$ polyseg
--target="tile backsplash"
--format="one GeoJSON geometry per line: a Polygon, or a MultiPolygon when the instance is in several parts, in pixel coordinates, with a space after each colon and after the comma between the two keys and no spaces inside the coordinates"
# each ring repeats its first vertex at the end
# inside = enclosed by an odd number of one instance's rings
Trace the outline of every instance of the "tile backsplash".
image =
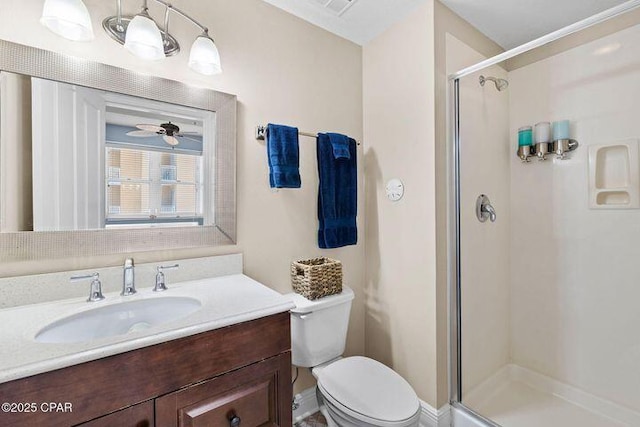
{"type": "MultiPolygon", "coordinates": [[[[91,269],[33,275],[0,278],[0,309],[18,306],[79,297],[85,297],[89,291],[89,281],[70,283],[70,276],[99,272],[104,293],[113,292],[118,292],[122,289],[123,273],[122,267],[105,267],[91,269]]],[[[172,283],[242,273],[243,269],[243,254],[238,254],[175,260],[140,264],[135,266],[135,273],[136,287],[140,289],[153,287],[155,283],[156,267],[160,265],[172,265],[177,263],[181,267],[166,272],[168,287],[172,283]]]]}

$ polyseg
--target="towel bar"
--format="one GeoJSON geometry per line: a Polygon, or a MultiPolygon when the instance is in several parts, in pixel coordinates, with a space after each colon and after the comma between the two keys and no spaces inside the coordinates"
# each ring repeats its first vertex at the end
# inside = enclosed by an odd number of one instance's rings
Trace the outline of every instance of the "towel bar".
{"type": "MultiPolygon", "coordinates": [[[[266,130],[266,126],[260,125],[259,124],[256,128],[256,140],[265,140],[266,130]]],[[[299,135],[309,137],[316,138],[317,134],[312,133],[308,132],[298,131],[299,135]]],[[[358,147],[360,144],[358,141],[357,143],[358,147]]]]}

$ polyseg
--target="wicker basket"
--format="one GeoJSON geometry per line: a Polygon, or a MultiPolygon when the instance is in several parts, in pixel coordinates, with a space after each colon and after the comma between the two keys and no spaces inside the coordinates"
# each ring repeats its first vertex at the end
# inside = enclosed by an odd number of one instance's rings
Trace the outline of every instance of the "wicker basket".
{"type": "Polygon", "coordinates": [[[324,257],[295,261],[291,265],[291,276],[293,291],[312,301],[313,300],[342,292],[342,265],[340,261],[324,257]]]}

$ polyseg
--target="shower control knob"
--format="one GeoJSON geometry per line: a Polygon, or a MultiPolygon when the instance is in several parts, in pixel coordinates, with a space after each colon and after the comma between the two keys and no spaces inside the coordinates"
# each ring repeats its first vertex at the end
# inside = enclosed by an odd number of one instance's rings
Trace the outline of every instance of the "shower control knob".
{"type": "Polygon", "coordinates": [[[496,212],[487,196],[483,194],[477,197],[476,206],[476,215],[479,221],[483,223],[490,219],[491,222],[495,222],[497,217],[496,212]]]}

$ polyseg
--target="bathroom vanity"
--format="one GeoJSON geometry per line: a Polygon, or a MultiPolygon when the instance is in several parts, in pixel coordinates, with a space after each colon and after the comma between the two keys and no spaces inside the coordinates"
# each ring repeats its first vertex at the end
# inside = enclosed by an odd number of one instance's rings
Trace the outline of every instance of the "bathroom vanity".
{"type": "Polygon", "coordinates": [[[0,392],[3,402],[36,403],[36,411],[28,413],[3,413],[0,417],[0,426],[30,425],[67,426],[75,425],[93,426],[189,426],[194,425],[223,426],[234,425],[235,420],[241,420],[242,425],[256,426],[260,425],[291,426],[291,408],[289,314],[285,313],[216,330],[30,377],[1,384],[0,392]],[[65,407],[49,409],[49,403],[70,404],[70,411],[65,412],[65,407]]]}
{"type": "Polygon", "coordinates": [[[104,301],[93,303],[78,299],[17,307],[0,311],[0,321],[7,326],[1,334],[5,349],[0,349],[0,401],[16,404],[9,411],[0,414],[0,426],[117,426],[122,427],[163,426],[292,426],[291,350],[289,309],[293,306],[286,298],[241,274],[173,284],[166,292],[156,293],[146,288],[131,297],[108,294],[104,301]],[[198,301],[202,307],[185,317],[123,334],[81,340],[65,335],[42,342],[36,341],[42,331],[71,316],[81,316],[113,306],[161,300],[170,301],[188,297],[198,301]]]}

